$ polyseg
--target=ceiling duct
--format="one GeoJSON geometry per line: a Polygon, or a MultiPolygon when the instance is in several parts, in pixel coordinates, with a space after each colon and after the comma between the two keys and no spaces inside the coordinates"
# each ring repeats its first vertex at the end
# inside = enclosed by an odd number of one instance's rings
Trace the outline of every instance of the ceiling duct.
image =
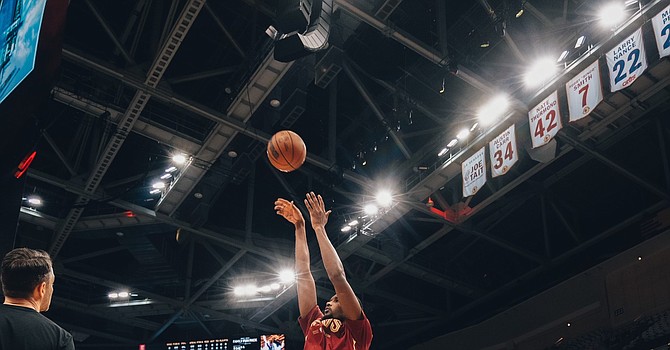
{"type": "MultiPolygon", "coordinates": [[[[278,32],[272,27],[268,29],[269,32],[274,33],[273,38],[278,39],[275,43],[274,57],[277,61],[284,62],[290,62],[327,47],[333,7],[333,0],[314,1],[311,8],[312,12],[310,18],[309,26],[304,33],[294,32],[286,35],[288,29],[298,27],[295,23],[287,24],[285,28],[280,27],[278,32]],[[318,13],[318,18],[314,15],[318,13]]],[[[304,1],[300,1],[300,10],[304,16],[308,13],[302,9],[304,1]]],[[[282,22],[277,20],[278,26],[282,22]]]]}

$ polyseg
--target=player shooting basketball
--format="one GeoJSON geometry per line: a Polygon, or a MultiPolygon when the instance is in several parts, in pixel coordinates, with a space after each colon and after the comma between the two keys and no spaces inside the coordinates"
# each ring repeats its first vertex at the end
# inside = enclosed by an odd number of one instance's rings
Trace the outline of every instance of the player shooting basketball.
{"type": "Polygon", "coordinates": [[[305,336],[304,350],[368,350],[373,336],[371,326],[353,290],[347,281],[342,263],[327,235],[325,227],[331,211],[325,211],[325,207],[322,197],[311,192],[306,195],[305,204],[309,212],[312,226],[315,232],[321,255],[325,269],[336,293],[326,304],[323,313],[317,305],[316,287],[310,268],[310,256],[306,236],[305,221],[300,211],[293,202],[280,198],[275,201],[275,211],[295,226],[295,263],[297,290],[300,315],[299,322],[305,336]]]}

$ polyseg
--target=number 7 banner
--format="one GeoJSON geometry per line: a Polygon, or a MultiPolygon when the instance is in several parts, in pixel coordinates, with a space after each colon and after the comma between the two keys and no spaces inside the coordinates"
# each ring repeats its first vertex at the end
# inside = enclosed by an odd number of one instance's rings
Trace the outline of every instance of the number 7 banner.
{"type": "Polygon", "coordinates": [[[498,176],[506,174],[509,169],[516,163],[518,159],[515,135],[515,125],[512,125],[489,143],[491,166],[491,173],[494,178],[498,176]]]}
{"type": "Polygon", "coordinates": [[[558,104],[558,100],[557,91],[554,91],[552,94],[528,112],[530,129],[532,142],[532,147],[536,148],[544,145],[550,141],[562,127],[560,112],[558,104]]]}
{"type": "Polygon", "coordinates": [[[571,122],[581,119],[589,114],[603,99],[602,89],[600,76],[599,65],[597,60],[566,84],[566,88],[569,111],[569,118],[571,122]]]}
{"type": "Polygon", "coordinates": [[[614,92],[625,88],[632,84],[647,68],[646,55],[644,48],[642,36],[642,28],[639,28],[637,31],[617,45],[611,50],[606,53],[606,58],[609,69],[611,91],[614,92]]]}
{"type": "Polygon", "coordinates": [[[660,57],[670,56],[670,6],[668,6],[659,13],[659,14],[652,18],[652,22],[654,31],[656,37],[656,41],[660,57]]]}

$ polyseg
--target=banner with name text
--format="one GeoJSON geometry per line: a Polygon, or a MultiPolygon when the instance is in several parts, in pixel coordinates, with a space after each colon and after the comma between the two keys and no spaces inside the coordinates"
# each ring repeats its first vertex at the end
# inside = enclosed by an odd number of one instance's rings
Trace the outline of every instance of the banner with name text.
{"type": "Polygon", "coordinates": [[[664,9],[657,15],[652,19],[653,30],[656,38],[656,41],[660,57],[670,56],[670,5],[664,9]]]}
{"type": "Polygon", "coordinates": [[[486,184],[486,179],[485,147],[483,147],[478,151],[462,163],[463,188],[463,196],[466,197],[473,195],[486,184]]]}
{"type": "Polygon", "coordinates": [[[553,138],[562,127],[557,91],[554,91],[553,93],[528,112],[530,129],[532,142],[532,147],[535,148],[545,145],[553,138]]]}
{"type": "Polygon", "coordinates": [[[643,43],[642,32],[642,28],[639,29],[606,53],[606,58],[609,69],[611,91],[613,92],[621,90],[631,85],[647,68],[646,54],[643,43]]]}
{"type": "Polygon", "coordinates": [[[566,84],[566,88],[568,104],[569,118],[571,122],[581,119],[588,115],[603,99],[602,86],[600,76],[599,63],[597,59],[596,61],[577,75],[566,84]]]}
{"type": "Polygon", "coordinates": [[[507,173],[508,171],[518,160],[517,149],[515,134],[515,125],[511,125],[511,126],[491,141],[490,141],[489,146],[491,165],[491,174],[493,178],[507,173]]]}

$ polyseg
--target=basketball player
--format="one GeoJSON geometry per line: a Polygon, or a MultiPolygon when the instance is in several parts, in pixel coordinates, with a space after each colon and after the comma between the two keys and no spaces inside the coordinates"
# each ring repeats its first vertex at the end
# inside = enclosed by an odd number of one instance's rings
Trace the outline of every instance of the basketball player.
{"type": "Polygon", "coordinates": [[[307,242],[304,217],[294,203],[281,198],[275,202],[275,211],[295,226],[295,263],[297,290],[300,315],[299,322],[305,336],[304,350],[368,350],[373,337],[370,323],[362,309],[361,305],[346,278],[342,263],[327,235],[325,227],[331,211],[326,211],[322,197],[311,192],[306,195],[305,204],[309,212],[312,226],[314,230],[325,269],[336,293],[326,304],[323,313],[317,304],[316,287],[310,268],[310,256],[307,242]]]}

